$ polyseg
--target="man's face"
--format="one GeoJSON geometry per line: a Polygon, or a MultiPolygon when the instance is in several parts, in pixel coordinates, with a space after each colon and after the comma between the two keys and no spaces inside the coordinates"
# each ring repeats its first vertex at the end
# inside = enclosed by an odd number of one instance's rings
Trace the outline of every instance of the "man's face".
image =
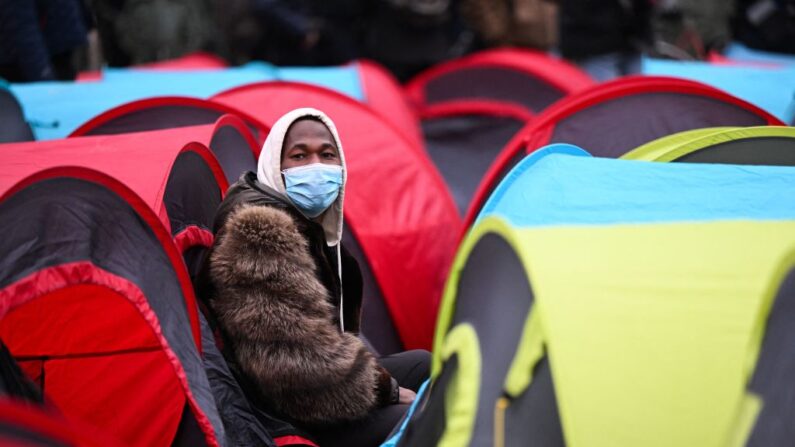
{"type": "Polygon", "coordinates": [[[305,119],[293,123],[286,134],[283,146],[281,161],[281,170],[317,163],[336,165],[341,165],[341,160],[333,136],[327,127],[318,121],[305,119]]]}

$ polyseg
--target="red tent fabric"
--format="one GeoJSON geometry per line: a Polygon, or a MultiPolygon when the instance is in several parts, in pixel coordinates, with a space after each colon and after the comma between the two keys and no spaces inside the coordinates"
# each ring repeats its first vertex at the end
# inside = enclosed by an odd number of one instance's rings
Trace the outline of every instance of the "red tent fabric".
{"type": "MultiPolygon", "coordinates": [[[[196,216],[192,218],[198,221],[179,224],[171,221],[168,211],[168,180],[173,173],[181,156],[190,156],[203,165],[202,177],[194,177],[194,187],[205,181],[217,190],[217,203],[228,188],[228,183],[219,163],[207,147],[219,130],[223,128],[223,122],[212,125],[189,127],[166,130],[116,135],[65,139],[4,145],[0,153],[0,165],[14,166],[14,170],[0,170],[0,184],[5,184],[43,169],[61,166],[79,166],[94,169],[117,179],[130,188],[154,210],[167,230],[173,233],[178,244],[187,247],[195,245],[181,239],[188,237],[203,238],[196,233],[207,232],[212,225],[212,216],[196,216]]],[[[199,196],[182,195],[181,200],[199,200],[199,196]]],[[[191,216],[182,216],[182,220],[191,220],[191,216]]]]}
{"type": "Polygon", "coordinates": [[[412,109],[410,102],[403,88],[395,78],[381,66],[376,63],[366,60],[359,60],[353,64],[358,70],[365,101],[370,107],[383,117],[395,124],[405,137],[412,141],[416,147],[423,148],[423,139],[418,118],[412,109]]]}
{"type": "Polygon", "coordinates": [[[58,414],[47,409],[31,405],[30,403],[5,397],[0,397],[0,445],[7,447],[62,446],[99,447],[115,447],[120,446],[113,439],[94,432],[88,427],[76,421],[70,421],[58,414]]]}
{"type": "Polygon", "coordinates": [[[59,167],[32,172],[28,164],[2,163],[0,182],[0,226],[5,236],[0,242],[0,336],[24,369],[50,400],[66,416],[85,423],[127,445],[169,445],[186,430],[183,425],[196,426],[203,443],[214,447],[223,433],[201,364],[200,343],[195,325],[197,308],[187,271],[168,231],[146,202],[118,180],[97,171],[80,167],[59,167]]]}
{"type": "MultiPolygon", "coordinates": [[[[228,64],[221,58],[213,54],[202,52],[197,52],[179,58],[139,65],[133,68],[145,70],[171,70],[175,71],[180,70],[215,69],[225,68],[228,64]]],[[[79,73],[76,81],[94,81],[102,79],[102,71],[88,71],[79,73]]]]}
{"type": "Polygon", "coordinates": [[[419,74],[407,84],[406,90],[411,100],[419,106],[456,99],[487,99],[511,102],[518,104],[533,112],[539,112],[550,104],[567,95],[593,86],[595,82],[584,72],[571,64],[538,51],[510,48],[500,48],[477,53],[437,65],[419,74]]]}
{"type": "MultiPolygon", "coordinates": [[[[70,137],[80,136],[103,135],[175,128],[195,125],[215,123],[222,115],[232,115],[241,119],[254,138],[251,144],[256,156],[270,129],[254,117],[228,106],[199,98],[173,96],[148,98],[131,102],[108,110],[95,117],[83,124],[71,133],[70,137]]],[[[245,139],[249,137],[248,132],[243,132],[245,139]]]]}
{"type": "Polygon", "coordinates": [[[543,146],[554,143],[569,143],[585,148],[594,156],[617,157],[643,144],[663,136],[698,128],[728,126],[784,125],[780,120],[754,105],[705,84],[677,78],[644,76],[631,76],[601,84],[560,101],[539,115],[510,141],[490,168],[477,190],[465,219],[467,226],[473,222],[488,196],[512,167],[526,155],[543,146]]]}
{"type": "MultiPolygon", "coordinates": [[[[212,151],[219,162],[229,183],[235,182],[241,173],[255,165],[262,144],[270,128],[257,119],[247,114],[224,105],[201,99],[178,97],[158,97],[132,102],[107,111],[88,121],[72,133],[69,137],[100,135],[110,135],[146,131],[168,129],[214,123],[212,134],[200,133],[201,141],[212,151]]],[[[192,137],[191,129],[177,132],[189,139],[192,137]]]]}
{"type": "MultiPolygon", "coordinates": [[[[345,215],[349,228],[362,248],[405,348],[430,348],[437,309],[450,260],[454,252],[460,223],[453,201],[442,179],[427,157],[418,150],[396,129],[361,103],[329,90],[305,84],[279,82],[255,84],[230,90],[215,96],[213,100],[240,109],[271,123],[288,111],[300,107],[310,106],[325,111],[337,125],[345,149],[349,173],[346,194],[345,215]]],[[[365,334],[368,317],[363,318],[365,334]]]]}

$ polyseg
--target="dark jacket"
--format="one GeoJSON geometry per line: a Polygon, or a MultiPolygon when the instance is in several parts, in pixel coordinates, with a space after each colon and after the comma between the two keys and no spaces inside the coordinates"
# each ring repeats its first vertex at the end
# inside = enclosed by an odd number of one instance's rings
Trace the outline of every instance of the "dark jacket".
{"type": "Polygon", "coordinates": [[[260,399],[270,408],[307,427],[333,424],[362,418],[375,407],[389,403],[393,384],[391,378],[357,337],[349,332],[358,330],[358,319],[361,302],[361,275],[354,260],[346,254],[343,260],[345,333],[339,327],[340,282],[337,272],[336,247],[327,247],[322,227],[306,218],[279,194],[256,182],[255,173],[246,173],[229,191],[216,216],[216,241],[209,254],[202,293],[224,339],[224,350],[260,399]]]}
{"type": "Polygon", "coordinates": [[[651,37],[651,6],[649,0],[559,0],[559,44],[561,53],[565,58],[577,60],[617,52],[637,52],[650,43],[651,37]]]}

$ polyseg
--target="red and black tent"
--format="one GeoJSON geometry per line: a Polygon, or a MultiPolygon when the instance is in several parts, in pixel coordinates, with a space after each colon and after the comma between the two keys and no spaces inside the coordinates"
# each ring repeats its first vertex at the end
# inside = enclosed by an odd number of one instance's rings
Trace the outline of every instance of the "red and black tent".
{"type": "Polygon", "coordinates": [[[29,166],[4,162],[0,182],[0,226],[5,237],[0,240],[0,257],[5,268],[0,268],[0,336],[23,368],[49,399],[66,417],[76,419],[127,445],[219,445],[224,433],[202,364],[198,311],[187,271],[169,232],[143,199],[121,182],[103,173],[82,167],[59,167],[30,173],[29,166]]]}
{"type": "Polygon", "coordinates": [[[342,240],[360,261],[365,279],[363,319],[363,332],[380,352],[387,353],[403,348],[429,348],[441,291],[460,227],[460,221],[453,202],[443,180],[421,148],[414,146],[401,131],[359,102],[330,90],[298,83],[277,82],[253,84],[224,92],[211,99],[244,111],[271,124],[286,112],[299,107],[311,106],[326,112],[337,125],[346,153],[349,183],[346,187],[345,217],[348,231],[342,240]]]}
{"type": "Polygon", "coordinates": [[[595,156],[616,158],[643,144],[664,136],[688,130],[708,127],[739,126],[784,125],[781,121],[758,107],[722,91],[698,82],[668,77],[626,77],[602,84],[564,99],[540,114],[511,140],[491,166],[476,191],[465,220],[467,224],[473,222],[486,198],[509,170],[528,154],[545,145],[556,143],[569,143],[586,149],[595,156]]]}
{"type": "Polygon", "coordinates": [[[182,97],[157,97],[132,102],[107,111],[86,122],[72,133],[69,137],[84,136],[108,135],[175,128],[215,123],[212,138],[204,142],[214,154],[223,168],[230,184],[236,181],[241,173],[255,165],[261,145],[270,129],[256,119],[242,112],[221,104],[202,99],[182,97]]]}
{"type": "Polygon", "coordinates": [[[413,110],[405,91],[396,78],[379,64],[366,60],[360,60],[353,63],[359,74],[360,82],[364,97],[364,102],[377,113],[391,122],[400,130],[403,135],[417,146],[422,148],[423,142],[419,121],[413,110]]]}
{"type": "Polygon", "coordinates": [[[541,52],[529,50],[507,48],[484,51],[437,65],[421,73],[409,82],[406,88],[410,98],[418,107],[452,100],[467,99],[495,100],[519,105],[534,113],[538,113],[553,103],[566,96],[592,86],[595,82],[581,70],[566,62],[541,52]]]}
{"type": "Polygon", "coordinates": [[[88,167],[109,175],[131,188],[160,218],[162,224],[172,235],[174,242],[185,257],[191,273],[196,274],[204,249],[212,244],[213,236],[211,230],[215,211],[229,185],[218,161],[206,146],[214,141],[223,126],[220,122],[212,125],[117,135],[77,138],[5,145],[0,154],[0,161],[5,166],[13,166],[14,170],[0,174],[0,178],[11,179],[32,174],[41,169],[66,165],[88,167]]]}

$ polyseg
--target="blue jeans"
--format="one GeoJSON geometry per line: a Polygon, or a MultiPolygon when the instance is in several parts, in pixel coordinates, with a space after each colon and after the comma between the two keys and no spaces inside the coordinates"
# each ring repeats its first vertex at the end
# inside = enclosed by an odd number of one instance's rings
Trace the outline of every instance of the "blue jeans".
{"type": "Polygon", "coordinates": [[[585,59],[578,60],[575,62],[593,78],[598,81],[607,81],[620,76],[637,73],[641,72],[641,57],[640,53],[626,52],[614,52],[590,57],[585,59]]]}

